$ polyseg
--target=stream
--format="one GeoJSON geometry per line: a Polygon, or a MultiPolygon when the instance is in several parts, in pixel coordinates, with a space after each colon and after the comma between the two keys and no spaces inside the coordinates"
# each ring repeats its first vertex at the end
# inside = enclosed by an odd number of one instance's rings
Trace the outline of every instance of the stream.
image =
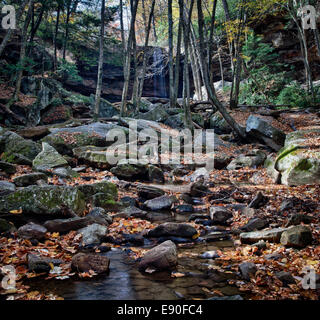
{"type": "MultiPolygon", "coordinates": [[[[108,252],[102,254],[110,258],[110,271],[108,275],[101,276],[87,279],[79,279],[71,278],[67,280],[54,280],[31,279],[28,284],[31,290],[36,290],[42,292],[55,294],[67,300],[143,300],[147,299],[158,300],[170,300],[191,299],[195,298],[202,299],[208,298],[208,291],[218,290],[224,295],[228,296],[240,294],[238,290],[235,286],[228,285],[227,280],[236,276],[231,273],[208,272],[208,264],[214,264],[214,260],[200,258],[199,255],[207,251],[218,250],[226,250],[233,247],[233,241],[202,242],[190,243],[178,247],[179,263],[176,272],[186,274],[185,276],[175,278],[171,276],[171,272],[158,272],[151,274],[138,272],[138,263],[131,258],[128,254],[129,247],[124,246],[120,248],[115,248],[108,252]]],[[[160,223],[171,221],[182,222],[186,221],[189,215],[187,214],[173,214],[170,212],[162,212],[157,213],[153,212],[153,221],[160,223]]],[[[151,248],[146,245],[144,248],[151,248]]]]}

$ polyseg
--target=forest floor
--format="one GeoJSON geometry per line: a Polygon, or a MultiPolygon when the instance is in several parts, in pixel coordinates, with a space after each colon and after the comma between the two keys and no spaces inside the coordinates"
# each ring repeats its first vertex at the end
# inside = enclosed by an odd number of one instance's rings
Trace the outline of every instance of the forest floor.
{"type": "MultiPolygon", "coordinates": [[[[245,299],[268,299],[318,300],[320,290],[304,290],[301,285],[305,267],[311,267],[320,274],[320,229],[319,224],[320,204],[320,186],[308,186],[290,187],[273,183],[266,173],[266,169],[261,166],[257,168],[244,168],[237,170],[213,170],[208,180],[210,194],[200,199],[198,204],[194,204],[194,212],[208,214],[211,206],[221,206],[231,210],[233,217],[228,225],[211,227],[188,221],[189,213],[179,214],[171,210],[164,212],[160,219],[155,219],[150,212],[146,219],[119,216],[117,212],[108,212],[114,218],[108,229],[108,237],[115,241],[102,244],[112,250],[120,250],[126,253],[134,268],[144,255],[155,243],[139,246],[123,241],[123,235],[143,236],[162,222],[171,221],[184,221],[197,229],[198,236],[189,243],[177,243],[179,264],[177,270],[170,272],[160,281],[154,273],[142,275],[154,283],[161,281],[171,283],[170,289],[176,293],[177,298],[196,299],[207,299],[213,297],[222,297],[230,295],[224,288],[231,287],[245,299]],[[242,244],[239,238],[239,229],[247,224],[253,217],[268,221],[269,228],[286,227],[292,214],[303,214],[314,218],[309,225],[313,238],[312,244],[302,249],[289,248],[277,243],[267,242],[262,249],[255,245],[242,244]],[[199,259],[201,253],[194,249],[199,247],[201,252],[202,238],[209,232],[220,232],[223,237],[227,235],[230,242],[225,246],[219,246],[219,236],[212,244],[219,257],[214,259],[199,259]],[[241,277],[239,265],[245,262],[252,262],[256,267],[254,274],[248,280],[241,277]],[[244,210],[260,191],[267,198],[265,205],[253,210],[244,210]],[[184,259],[193,259],[200,279],[195,285],[193,280],[194,276],[188,269],[184,259]],[[283,208],[283,201],[291,199],[291,206],[283,208]],[[279,272],[287,272],[287,277],[279,277],[279,272]],[[180,286],[182,279],[191,279],[185,284],[180,286]]],[[[67,234],[47,233],[44,241],[36,242],[20,238],[15,234],[0,237],[0,266],[14,265],[17,276],[17,284],[15,289],[6,290],[2,289],[0,293],[7,299],[37,300],[44,299],[64,299],[58,294],[42,289],[37,290],[29,282],[38,277],[43,281],[92,278],[98,275],[94,272],[76,272],[71,269],[71,258],[78,252],[82,237],[75,230],[67,234]],[[29,253],[36,253],[49,258],[60,259],[64,262],[58,267],[52,266],[50,273],[38,273],[27,270],[27,257],[29,253]]],[[[48,185],[78,186],[82,184],[93,184],[107,179],[117,185],[120,199],[124,197],[131,197],[139,202],[137,188],[143,182],[118,180],[110,171],[87,166],[78,178],[64,179],[54,176],[48,179],[48,185]]],[[[273,126],[288,133],[293,131],[293,127],[297,130],[320,128],[320,118],[308,112],[285,112],[276,119],[270,116],[273,126]]],[[[155,185],[170,195],[175,195],[180,204],[185,204],[180,195],[187,193],[191,185],[188,179],[195,171],[188,170],[188,174],[182,178],[173,178],[165,171],[166,182],[162,185],[155,185]]],[[[233,157],[259,147],[259,144],[252,144],[233,145],[227,149],[219,150],[225,155],[233,157]]],[[[32,172],[32,166],[17,165],[17,172],[11,176],[0,175],[0,180],[12,182],[14,178],[32,172]]],[[[240,124],[244,125],[251,112],[238,110],[230,112],[240,124]]],[[[316,136],[309,144],[320,146],[319,140],[316,136]]],[[[94,249],[95,253],[101,253],[101,246],[94,249]]],[[[17,211],[11,215],[19,215],[24,213],[17,211]]],[[[88,203],[86,213],[92,209],[88,203]]]]}

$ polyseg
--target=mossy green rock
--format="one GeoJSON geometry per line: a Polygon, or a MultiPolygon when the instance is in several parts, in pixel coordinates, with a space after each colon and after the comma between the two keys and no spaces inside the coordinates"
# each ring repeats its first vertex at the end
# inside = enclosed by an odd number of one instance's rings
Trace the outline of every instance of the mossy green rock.
{"type": "Polygon", "coordinates": [[[23,138],[17,134],[10,131],[1,136],[0,142],[0,148],[3,153],[1,159],[7,162],[14,163],[15,158],[16,158],[15,154],[18,154],[32,161],[36,156],[40,153],[41,149],[40,145],[31,140],[27,140],[23,138]]]}
{"type": "Polygon", "coordinates": [[[308,145],[308,140],[305,136],[306,132],[302,131],[300,132],[296,132],[288,135],[285,147],[280,150],[275,161],[275,168],[281,175],[281,183],[289,186],[310,185],[315,185],[320,183],[320,149],[311,148],[308,145]]]}
{"type": "Polygon", "coordinates": [[[118,191],[116,185],[110,182],[104,181],[106,182],[98,182],[100,183],[81,185],[77,187],[85,196],[87,200],[88,199],[94,195],[98,193],[103,193],[101,194],[109,195],[111,200],[117,200],[118,196],[118,191]]]}
{"type": "Polygon", "coordinates": [[[120,163],[115,167],[110,170],[114,175],[121,179],[128,180],[133,180],[142,176],[146,175],[148,168],[148,166],[144,164],[134,163],[136,164],[124,163],[120,163]]]}
{"type": "Polygon", "coordinates": [[[30,186],[23,189],[19,190],[0,199],[0,214],[6,214],[12,210],[17,210],[22,209],[23,214],[52,215],[61,215],[63,210],[68,209],[79,215],[83,214],[86,205],[84,194],[76,188],[60,186],[48,186],[44,187],[34,186],[30,186]]]}
{"type": "Polygon", "coordinates": [[[110,164],[109,164],[107,155],[108,155],[107,151],[107,147],[83,146],[85,147],[82,147],[74,148],[73,151],[74,156],[80,160],[84,161],[96,167],[105,167],[110,168],[110,164]]]}
{"type": "Polygon", "coordinates": [[[68,162],[51,146],[47,143],[43,142],[42,147],[42,152],[37,155],[37,156],[33,161],[33,167],[36,169],[46,170],[61,167],[67,166],[68,162]]]}

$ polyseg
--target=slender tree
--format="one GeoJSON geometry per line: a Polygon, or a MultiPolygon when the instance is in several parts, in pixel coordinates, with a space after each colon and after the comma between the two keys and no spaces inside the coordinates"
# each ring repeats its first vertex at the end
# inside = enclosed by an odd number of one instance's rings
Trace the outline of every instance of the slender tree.
{"type": "MultiPolygon", "coordinates": [[[[2,41],[0,45],[0,58],[7,44],[10,40],[15,30],[13,29],[9,29],[6,33],[6,34],[2,41]]],[[[16,21],[19,22],[24,12],[26,6],[28,5],[30,7],[32,3],[32,0],[24,0],[20,6],[20,7],[17,13],[17,17],[16,21]]]]}
{"type": "Polygon", "coordinates": [[[24,24],[22,33],[21,44],[20,54],[19,63],[19,69],[17,75],[16,85],[13,99],[15,100],[15,101],[19,99],[19,96],[21,87],[21,83],[25,65],[26,52],[28,29],[30,23],[32,12],[33,0],[31,0],[29,4],[29,7],[27,15],[24,24]]]}
{"type": "Polygon", "coordinates": [[[105,24],[105,0],[102,0],[101,9],[101,26],[100,30],[99,49],[99,60],[98,67],[97,84],[95,98],[94,116],[97,118],[99,117],[100,110],[101,94],[102,90],[103,70],[104,49],[104,44],[105,24]]]}
{"type": "Polygon", "coordinates": [[[204,82],[207,89],[208,95],[209,100],[213,106],[216,106],[218,110],[237,135],[245,140],[246,136],[245,129],[238,124],[228,112],[226,109],[218,99],[216,95],[215,89],[212,82],[210,81],[210,77],[208,65],[206,62],[207,61],[204,55],[205,50],[204,35],[204,17],[202,9],[202,0],[197,0],[198,16],[199,35],[200,47],[200,55],[202,61],[201,66],[203,69],[204,82]]]}
{"type": "Polygon", "coordinates": [[[131,19],[129,35],[126,48],[125,56],[124,73],[124,83],[122,95],[122,101],[121,106],[120,115],[122,118],[125,114],[127,110],[127,100],[129,84],[130,79],[131,63],[131,58],[133,39],[134,28],[139,0],[131,0],[131,19]]]}

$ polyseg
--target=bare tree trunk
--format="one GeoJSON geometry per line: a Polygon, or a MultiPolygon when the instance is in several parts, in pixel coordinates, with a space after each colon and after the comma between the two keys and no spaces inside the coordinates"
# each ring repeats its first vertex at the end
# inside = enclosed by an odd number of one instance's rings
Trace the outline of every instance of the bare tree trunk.
{"type": "Polygon", "coordinates": [[[172,0],[168,0],[168,17],[169,33],[168,37],[169,51],[169,87],[170,107],[173,108],[174,106],[174,91],[173,93],[174,87],[174,80],[173,59],[173,26],[172,5],[172,0]]]}
{"type": "Polygon", "coordinates": [[[235,42],[234,41],[235,47],[234,45],[235,51],[235,57],[236,63],[233,75],[232,85],[230,95],[230,108],[233,109],[237,107],[239,98],[240,80],[242,68],[242,60],[241,55],[242,47],[241,34],[242,34],[245,22],[244,17],[244,6],[243,8],[242,4],[239,12],[238,19],[239,23],[237,36],[235,42]]]}
{"type": "Polygon", "coordinates": [[[40,12],[35,23],[32,27],[31,32],[29,43],[32,44],[36,33],[41,23],[45,9],[46,9],[46,3],[45,1],[42,5],[40,12]]]}
{"type": "Polygon", "coordinates": [[[69,25],[71,10],[71,6],[72,0],[68,0],[67,5],[66,25],[64,41],[63,48],[63,60],[67,59],[66,58],[66,53],[67,45],[69,34],[69,25]]]}
{"type": "MultiPolygon", "coordinates": [[[[2,41],[0,45],[0,58],[7,44],[10,40],[15,31],[14,29],[9,29],[6,33],[6,34],[2,41]]],[[[24,0],[20,6],[20,8],[18,12],[17,13],[17,20],[16,18],[17,24],[21,18],[23,14],[25,8],[28,3],[29,3],[29,7],[31,5],[32,1],[33,0],[24,0]]]]}
{"type": "Polygon", "coordinates": [[[226,109],[217,98],[214,87],[210,81],[210,78],[208,66],[204,61],[206,61],[204,55],[205,49],[203,32],[204,26],[204,18],[202,8],[202,4],[201,0],[197,0],[198,14],[199,35],[200,43],[200,50],[201,60],[204,62],[200,65],[204,68],[203,72],[205,85],[208,92],[208,96],[209,100],[213,106],[216,106],[219,111],[226,121],[231,127],[234,131],[240,137],[244,139],[246,138],[246,134],[244,128],[239,125],[231,116],[226,109]]]}
{"type": "Polygon", "coordinates": [[[179,23],[178,31],[177,48],[175,64],[175,74],[174,93],[174,97],[173,99],[174,107],[176,107],[178,96],[179,89],[180,69],[181,48],[182,38],[182,22],[180,18],[179,23]]]}
{"type": "MultiPolygon", "coordinates": [[[[189,47],[190,53],[190,58],[192,70],[193,77],[195,86],[195,90],[199,101],[203,100],[202,92],[201,87],[201,80],[199,72],[199,64],[198,66],[196,55],[194,46],[190,45],[190,49],[189,47]]],[[[191,34],[190,37],[191,39],[191,34]]]]}
{"type": "Polygon", "coordinates": [[[185,126],[193,131],[194,126],[192,121],[190,105],[190,87],[189,70],[189,66],[188,62],[189,58],[189,38],[191,21],[193,8],[194,4],[194,0],[191,0],[188,15],[186,16],[184,12],[184,5],[183,0],[179,0],[180,15],[180,19],[182,19],[183,23],[183,29],[184,49],[185,53],[184,70],[184,83],[183,104],[185,120],[185,126]]]}
{"type": "Polygon", "coordinates": [[[140,0],[131,0],[131,18],[130,29],[127,48],[126,51],[125,69],[124,70],[125,74],[124,75],[124,85],[122,95],[122,100],[120,113],[120,117],[124,116],[127,110],[127,100],[129,83],[130,79],[131,59],[131,51],[133,39],[134,26],[135,24],[137,9],[139,1],[140,0]]]}
{"type": "Polygon", "coordinates": [[[319,58],[320,56],[320,39],[319,32],[317,28],[317,26],[315,30],[314,28],[314,35],[317,48],[318,54],[319,58]]]}
{"type": "Polygon", "coordinates": [[[104,46],[105,21],[105,0],[102,0],[101,11],[101,27],[100,34],[99,55],[99,63],[98,67],[97,86],[96,91],[95,98],[94,117],[99,118],[100,109],[101,95],[102,90],[103,70],[104,46]]]}
{"type": "Polygon", "coordinates": [[[56,72],[58,63],[57,54],[57,41],[59,28],[59,24],[61,8],[59,1],[58,3],[57,14],[55,27],[54,42],[54,69],[56,72]]]}
{"type": "MultiPolygon", "coordinates": [[[[143,62],[142,73],[139,80],[138,94],[137,103],[139,107],[140,103],[143,91],[145,75],[146,75],[147,63],[147,57],[148,59],[146,52],[144,52],[143,58],[143,62]]],[[[146,24],[145,37],[145,50],[146,50],[149,44],[149,42],[151,27],[152,20],[154,16],[155,2],[155,0],[153,0],[151,7],[151,8],[147,25],[146,24]]],[[[143,0],[143,2],[144,4],[144,0],[143,0]]],[[[146,16],[145,19],[146,21],[146,16]]]]}
{"type": "MultiPolygon", "coordinates": [[[[231,19],[229,8],[227,1],[228,0],[222,0],[223,5],[224,9],[226,22],[228,23],[232,20],[231,19]]],[[[232,71],[234,71],[234,64],[233,60],[234,56],[234,44],[232,40],[230,41],[228,41],[229,49],[230,52],[231,66],[232,71]]],[[[229,37],[228,34],[227,36],[229,37]]]]}
{"type": "Polygon", "coordinates": [[[29,4],[29,7],[26,19],[25,20],[22,35],[21,43],[20,56],[19,63],[20,67],[17,76],[16,85],[13,99],[16,101],[20,98],[19,97],[21,87],[21,83],[25,64],[26,51],[27,41],[28,27],[30,23],[32,11],[33,0],[31,0],[29,4]]]}

